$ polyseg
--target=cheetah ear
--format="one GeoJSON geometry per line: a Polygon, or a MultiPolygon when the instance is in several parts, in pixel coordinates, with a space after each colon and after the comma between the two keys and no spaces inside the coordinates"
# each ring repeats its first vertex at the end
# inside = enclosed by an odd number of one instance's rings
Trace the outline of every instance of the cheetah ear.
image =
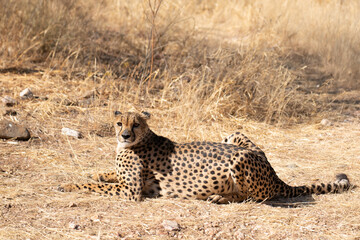
{"type": "Polygon", "coordinates": [[[141,116],[145,119],[147,120],[150,119],[151,114],[147,112],[143,111],[142,113],[141,111],[141,116]]]}
{"type": "Polygon", "coordinates": [[[118,116],[122,114],[120,111],[115,111],[114,114],[116,116],[118,116]]]}

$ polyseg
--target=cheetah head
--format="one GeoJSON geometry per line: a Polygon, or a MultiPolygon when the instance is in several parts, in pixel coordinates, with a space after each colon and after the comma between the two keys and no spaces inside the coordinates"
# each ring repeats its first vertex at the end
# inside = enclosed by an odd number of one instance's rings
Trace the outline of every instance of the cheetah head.
{"type": "Polygon", "coordinates": [[[139,113],[135,113],[131,112],[122,113],[118,111],[115,111],[115,120],[114,124],[116,132],[116,136],[118,144],[117,149],[128,148],[137,144],[142,141],[148,132],[149,128],[146,121],[150,118],[150,114],[146,112],[139,113]]]}

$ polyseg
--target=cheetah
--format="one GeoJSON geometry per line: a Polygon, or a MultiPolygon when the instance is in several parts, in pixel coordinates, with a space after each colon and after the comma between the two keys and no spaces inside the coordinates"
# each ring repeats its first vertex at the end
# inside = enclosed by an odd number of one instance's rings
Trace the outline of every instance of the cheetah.
{"type": "Polygon", "coordinates": [[[124,199],[139,201],[146,197],[159,197],[206,200],[215,203],[242,202],[246,200],[263,201],[278,197],[289,198],[303,195],[333,193],[339,193],[350,189],[350,182],[345,174],[338,174],[335,182],[326,184],[315,184],[308,186],[290,186],[279,178],[268,161],[263,151],[249,140],[246,136],[239,133],[232,134],[221,143],[215,142],[205,142],[177,143],[154,133],[147,124],[150,114],[146,112],[138,113],[129,112],[123,113],[115,111],[115,125],[117,144],[116,171],[91,177],[101,183],[73,184],[65,184],[59,187],[60,191],[69,192],[82,190],[117,196],[124,199]]]}
{"type": "Polygon", "coordinates": [[[262,150],[249,139],[243,134],[239,132],[236,132],[228,136],[223,139],[222,143],[231,144],[235,145],[239,147],[251,150],[253,153],[261,157],[263,161],[267,161],[265,154],[262,150]]]}

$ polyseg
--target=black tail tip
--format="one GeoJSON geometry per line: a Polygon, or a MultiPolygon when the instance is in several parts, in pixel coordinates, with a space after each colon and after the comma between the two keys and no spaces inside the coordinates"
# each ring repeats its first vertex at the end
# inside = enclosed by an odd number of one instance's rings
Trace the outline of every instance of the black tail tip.
{"type": "Polygon", "coordinates": [[[349,181],[349,180],[346,174],[342,173],[336,175],[336,180],[338,181],[345,180],[349,181]]]}

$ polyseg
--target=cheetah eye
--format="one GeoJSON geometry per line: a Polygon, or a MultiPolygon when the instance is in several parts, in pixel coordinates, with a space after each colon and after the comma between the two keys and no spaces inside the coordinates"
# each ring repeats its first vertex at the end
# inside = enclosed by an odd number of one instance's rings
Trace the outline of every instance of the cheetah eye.
{"type": "Polygon", "coordinates": [[[141,125],[137,123],[134,123],[133,126],[135,128],[139,127],[141,125]]]}
{"type": "Polygon", "coordinates": [[[115,123],[120,127],[122,126],[122,123],[120,122],[115,123]]]}

